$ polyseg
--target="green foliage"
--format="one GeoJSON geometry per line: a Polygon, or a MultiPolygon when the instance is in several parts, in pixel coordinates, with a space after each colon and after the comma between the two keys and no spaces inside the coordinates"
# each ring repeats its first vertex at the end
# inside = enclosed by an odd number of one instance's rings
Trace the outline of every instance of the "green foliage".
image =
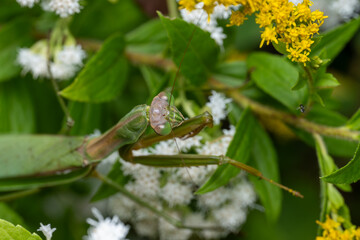
{"type": "Polygon", "coordinates": [[[176,65],[181,67],[181,73],[185,76],[195,85],[200,85],[204,83],[209,75],[216,65],[219,52],[220,51],[218,46],[213,39],[210,38],[210,34],[195,26],[179,19],[170,20],[169,18],[163,17],[159,12],[159,16],[168,34],[169,39],[172,51],[172,58],[176,65]],[[192,42],[188,42],[190,38],[192,42]]]}
{"type": "MultiPolygon", "coordinates": [[[[251,160],[250,165],[252,165],[257,169],[262,172],[263,175],[279,183],[279,173],[277,156],[275,148],[270,138],[266,132],[262,127],[259,122],[255,121],[253,136],[254,140],[251,154],[251,160]]],[[[280,214],[281,210],[282,202],[282,190],[275,186],[254,176],[249,175],[250,179],[254,185],[255,189],[258,194],[261,201],[265,209],[265,213],[270,221],[275,222],[278,218],[280,214]]]]}
{"type": "MultiPolygon", "coordinates": [[[[251,113],[250,109],[246,109],[243,113],[236,127],[236,132],[229,146],[227,151],[226,156],[230,158],[243,163],[247,162],[250,155],[252,143],[253,143],[253,132],[254,118],[251,113]]],[[[197,190],[196,194],[204,194],[212,191],[226,184],[234,177],[240,172],[240,169],[230,165],[226,164],[227,165],[220,165],[217,169],[204,185],[199,189],[197,190]]]]}
{"type": "MultiPolygon", "coordinates": [[[[310,56],[318,56],[322,59],[328,59],[333,60],[340,52],[354,35],[358,29],[360,25],[360,18],[358,18],[329,31],[320,37],[321,39],[318,44],[313,47],[310,56]]],[[[327,65],[331,62],[329,61],[327,65]]]]}
{"type": "Polygon", "coordinates": [[[33,103],[29,92],[25,84],[21,81],[17,80],[6,82],[0,84],[0,116],[2,116],[0,119],[0,133],[31,133],[35,131],[35,116],[33,103]]]}
{"type": "Polygon", "coordinates": [[[21,226],[19,225],[15,226],[9,222],[8,222],[4,220],[0,219],[0,235],[2,240],[41,240],[41,238],[35,233],[31,233],[21,226]]]}
{"type": "Polygon", "coordinates": [[[20,67],[15,64],[17,55],[19,48],[29,45],[31,41],[30,35],[31,27],[31,23],[25,17],[20,17],[10,22],[1,28],[0,29],[0,82],[9,80],[14,77],[18,75],[20,71],[20,67]]]}
{"type": "Polygon", "coordinates": [[[339,184],[352,183],[358,181],[360,178],[360,173],[358,170],[360,166],[360,160],[359,145],[352,160],[347,163],[347,165],[321,178],[323,180],[330,183],[339,184]]]}
{"type": "Polygon", "coordinates": [[[124,55],[125,43],[122,34],[115,34],[107,39],[100,50],[85,66],[73,83],[65,89],[61,91],[61,95],[72,100],[84,102],[91,102],[96,103],[113,100],[117,96],[120,94],[127,80],[128,68],[128,63],[124,55]]]}
{"type": "Polygon", "coordinates": [[[162,53],[166,49],[168,37],[162,23],[159,19],[155,19],[147,22],[139,27],[128,33],[125,38],[127,45],[127,50],[135,53],[150,54],[162,53]]]}
{"type": "Polygon", "coordinates": [[[300,103],[304,103],[305,98],[306,94],[305,89],[294,91],[292,89],[296,84],[299,77],[299,74],[296,68],[285,59],[282,57],[273,55],[266,53],[253,53],[248,57],[247,62],[248,68],[253,70],[251,74],[252,77],[257,86],[287,107],[291,112],[295,112],[300,103]]]}
{"type": "Polygon", "coordinates": [[[5,203],[4,202],[0,202],[0,219],[2,219],[10,222],[14,224],[24,225],[24,222],[20,215],[12,209],[5,203]]]}

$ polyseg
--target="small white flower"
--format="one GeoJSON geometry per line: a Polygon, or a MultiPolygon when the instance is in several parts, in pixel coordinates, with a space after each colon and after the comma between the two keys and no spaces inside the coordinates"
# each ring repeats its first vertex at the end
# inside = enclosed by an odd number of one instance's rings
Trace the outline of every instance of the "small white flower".
{"type": "Polygon", "coordinates": [[[35,53],[28,48],[22,48],[18,50],[17,62],[22,66],[23,70],[22,73],[25,74],[29,72],[32,73],[32,74],[35,79],[39,77],[48,77],[48,75],[47,60],[45,56],[35,53]]]}
{"type": "Polygon", "coordinates": [[[125,239],[125,238],[128,233],[130,227],[128,225],[124,225],[119,219],[116,215],[112,219],[110,218],[104,218],[101,214],[98,209],[94,208],[92,208],[92,212],[97,219],[98,221],[95,220],[90,218],[87,219],[87,223],[91,225],[91,226],[88,230],[88,236],[84,236],[84,240],[121,240],[125,239]]]}
{"type": "Polygon", "coordinates": [[[39,2],[39,0],[15,0],[23,7],[27,7],[31,8],[35,5],[34,4],[39,2]]]}
{"type": "Polygon", "coordinates": [[[73,65],[82,66],[83,64],[83,60],[85,59],[86,55],[85,51],[82,49],[81,45],[70,45],[68,46],[64,46],[64,47],[61,51],[57,53],[56,57],[56,61],[57,61],[63,64],[69,65],[73,65]]]}
{"type": "Polygon", "coordinates": [[[72,78],[75,74],[77,70],[73,65],[64,64],[60,63],[51,63],[50,67],[53,78],[59,80],[66,80],[72,78]]]}
{"type": "Polygon", "coordinates": [[[246,209],[239,207],[237,203],[233,202],[232,204],[229,204],[221,208],[213,210],[212,212],[214,217],[217,221],[219,225],[225,229],[226,229],[233,232],[237,232],[239,229],[240,225],[241,225],[245,222],[247,215],[246,209]]]}
{"type": "Polygon", "coordinates": [[[41,231],[44,235],[46,238],[46,240],[50,240],[52,237],[53,232],[57,229],[55,228],[51,228],[51,224],[45,225],[44,226],[41,222],[40,224],[40,228],[38,229],[37,230],[37,231],[41,231]]]}
{"type": "Polygon", "coordinates": [[[177,182],[168,182],[161,190],[161,197],[166,201],[167,201],[170,207],[180,204],[188,204],[192,198],[193,196],[190,186],[181,184],[177,182]]]}
{"type": "Polygon", "coordinates": [[[79,3],[79,0],[50,0],[50,1],[47,7],[49,10],[54,12],[60,16],[60,17],[64,18],[74,14],[80,12],[81,7],[79,3]]]}
{"type": "Polygon", "coordinates": [[[196,5],[196,9],[189,11],[185,9],[181,9],[180,12],[183,20],[194,24],[198,26],[202,29],[210,33],[211,36],[220,47],[223,48],[223,41],[227,36],[223,33],[223,29],[217,25],[217,19],[224,19],[229,17],[231,13],[231,7],[226,7],[222,4],[215,6],[213,13],[209,17],[206,11],[202,9],[204,5],[202,1],[196,5]]]}
{"type": "Polygon", "coordinates": [[[211,111],[215,125],[218,125],[222,119],[226,118],[227,114],[226,109],[226,104],[230,103],[232,100],[228,98],[226,98],[224,94],[216,92],[217,91],[212,90],[212,94],[209,98],[209,102],[205,104],[211,109],[211,111]]]}

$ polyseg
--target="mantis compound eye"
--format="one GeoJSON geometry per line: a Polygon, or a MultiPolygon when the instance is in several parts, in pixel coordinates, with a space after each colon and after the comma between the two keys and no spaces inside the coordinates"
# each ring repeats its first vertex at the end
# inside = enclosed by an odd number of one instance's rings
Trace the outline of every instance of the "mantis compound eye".
{"type": "Polygon", "coordinates": [[[162,135],[167,135],[171,133],[172,128],[179,126],[184,120],[184,118],[178,109],[174,106],[170,106],[168,100],[169,98],[165,92],[162,92],[155,96],[150,106],[149,115],[149,120],[151,126],[157,134],[162,135]]]}

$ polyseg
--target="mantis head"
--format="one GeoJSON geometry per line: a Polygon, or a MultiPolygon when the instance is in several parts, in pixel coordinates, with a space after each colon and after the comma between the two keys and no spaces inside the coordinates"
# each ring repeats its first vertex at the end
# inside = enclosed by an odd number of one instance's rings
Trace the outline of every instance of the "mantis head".
{"type": "MultiPolygon", "coordinates": [[[[184,120],[184,118],[180,111],[172,104],[168,102],[170,98],[170,93],[166,92],[161,92],[156,96],[155,96],[150,106],[149,113],[149,118],[151,126],[157,134],[162,135],[166,135],[170,134],[173,128],[181,125],[184,120]]],[[[171,101],[173,103],[173,97],[171,101]]]]}

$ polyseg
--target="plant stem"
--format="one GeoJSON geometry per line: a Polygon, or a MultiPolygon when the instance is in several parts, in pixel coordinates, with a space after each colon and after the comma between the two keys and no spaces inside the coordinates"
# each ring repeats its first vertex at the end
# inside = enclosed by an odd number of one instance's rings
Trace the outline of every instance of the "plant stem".
{"type": "MultiPolygon", "coordinates": [[[[253,110],[253,112],[259,115],[270,118],[275,118],[311,133],[317,133],[323,135],[341,138],[354,141],[359,141],[360,137],[360,131],[352,131],[345,127],[333,127],[317,124],[303,118],[300,118],[294,115],[286,113],[270,107],[263,105],[252,100],[243,95],[236,90],[230,90],[226,93],[237,103],[244,108],[248,106],[253,110]]],[[[221,88],[225,86],[214,79],[209,80],[211,86],[221,88]]]]}
{"type": "Polygon", "coordinates": [[[66,105],[63,99],[60,95],[59,92],[59,88],[56,81],[55,80],[52,73],[50,64],[51,58],[51,51],[50,46],[50,42],[48,39],[47,58],[47,68],[49,75],[53,88],[54,91],[61,108],[64,113],[66,117],[66,127],[67,125],[66,133],[68,133],[73,126],[74,125],[74,121],[71,117],[66,105]]]}
{"type": "Polygon", "coordinates": [[[16,192],[3,195],[0,196],[0,202],[7,201],[9,201],[23,197],[28,196],[28,195],[36,193],[40,191],[40,189],[36,188],[34,189],[30,189],[16,192]]]}
{"type": "Polygon", "coordinates": [[[171,18],[175,18],[179,17],[177,4],[176,1],[177,0],[167,0],[167,6],[169,15],[171,18]]]}
{"type": "Polygon", "coordinates": [[[169,215],[164,212],[159,210],[155,207],[149,204],[148,202],[144,201],[124,188],[124,187],[115,182],[109,178],[105,176],[100,174],[97,171],[93,171],[93,176],[97,178],[106,184],[114,188],[120,192],[122,194],[139,205],[148,209],[156,214],[161,217],[168,222],[178,228],[183,228],[195,230],[197,231],[206,229],[217,230],[221,230],[221,228],[217,227],[201,227],[187,226],[183,224],[178,220],[169,215]]]}

